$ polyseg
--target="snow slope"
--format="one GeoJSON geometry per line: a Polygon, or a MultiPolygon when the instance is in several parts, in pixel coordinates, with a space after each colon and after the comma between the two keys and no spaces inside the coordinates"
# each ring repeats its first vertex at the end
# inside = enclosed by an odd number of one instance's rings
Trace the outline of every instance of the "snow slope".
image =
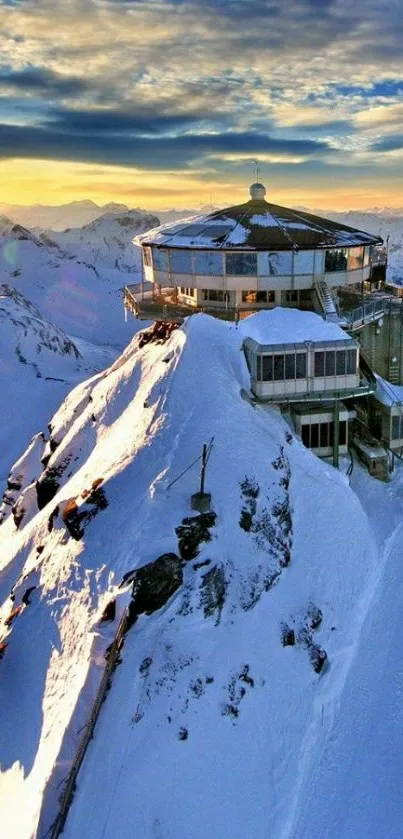
{"type": "Polygon", "coordinates": [[[132,318],[128,324],[124,323],[122,299],[122,288],[128,280],[126,274],[118,273],[106,280],[98,277],[93,266],[85,264],[64,253],[54,241],[48,238],[44,239],[1,216],[0,221],[0,281],[12,286],[38,307],[45,317],[72,337],[100,344],[111,344],[121,350],[136,331],[136,322],[132,318]]]}
{"type": "Polygon", "coordinates": [[[7,285],[0,285],[0,373],[1,391],[0,414],[0,491],[2,491],[7,474],[12,464],[32,435],[45,426],[60,402],[73,386],[95,371],[109,364],[115,355],[111,350],[94,346],[83,341],[72,342],[65,333],[46,320],[37,309],[18,292],[7,285]]]}
{"type": "MultiPolygon", "coordinates": [[[[344,476],[310,454],[293,435],[276,409],[264,412],[242,400],[240,390],[249,384],[241,343],[254,318],[237,326],[197,314],[163,343],[141,344],[138,335],[110,369],[78,386],[67,398],[51,422],[51,442],[34,444],[17,466],[24,487],[19,502],[25,512],[17,530],[10,515],[0,528],[2,639],[8,644],[0,664],[0,700],[5,724],[0,733],[1,778],[0,821],[6,839],[44,836],[57,813],[57,800],[102,671],[103,653],[116,627],[99,621],[110,596],[117,596],[118,616],[129,599],[130,587],[117,588],[125,574],[179,548],[175,528],[191,513],[189,500],[197,485],[197,465],[169,486],[197,456],[203,443],[214,437],[206,482],[217,518],[196,559],[182,563],[183,582],[164,607],[139,618],[126,637],[123,652],[78,781],[77,790],[64,832],[65,839],[139,836],[143,839],[286,838],[301,809],[301,794],[321,757],[358,649],[361,630],[382,571],[381,552],[362,507],[344,476]],[[49,457],[45,471],[38,463],[43,509],[37,510],[35,483],[27,487],[34,458],[49,457]],[[314,645],[327,651],[329,666],[319,676],[312,667],[314,645]],[[296,634],[296,646],[281,645],[282,623],[296,634]],[[71,533],[70,510],[81,513],[81,532],[71,533]],[[12,608],[23,607],[9,626],[5,624],[12,608]],[[51,481],[55,495],[45,504],[51,481]]],[[[281,309],[253,316],[270,331],[271,319],[284,317],[281,309]]]]}
{"type": "Polygon", "coordinates": [[[86,225],[65,230],[59,234],[50,230],[49,234],[64,252],[85,263],[93,266],[98,276],[106,280],[117,279],[122,285],[122,277],[125,277],[125,282],[132,282],[141,277],[141,252],[139,247],[133,244],[133,238],[138,235],[159,224],[159,219],[154,215],[141,213],[134,210],[123,213],[107,213],[86,225]]]}

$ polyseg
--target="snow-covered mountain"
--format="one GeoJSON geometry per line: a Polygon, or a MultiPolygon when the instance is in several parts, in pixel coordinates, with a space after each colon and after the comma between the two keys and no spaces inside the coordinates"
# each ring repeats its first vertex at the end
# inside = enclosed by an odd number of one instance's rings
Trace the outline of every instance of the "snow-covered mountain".
{"type": "MultiPolygon", "coordinates": [[[[348,746],[347,732],[338,725],[357,662],[366,660],[360,640],[393,545],[384,554],[383,544],[401,519],[401,501],[356,468],[357,491],[374,518],[371,526],[361,503],[344,476],[306,451],[275,408],[263,412],[240,397],[250,380],[240,344],[253,323],[265,331],[296,315],[277,308],[235,325],[197,314],[165,337],[137,336],[111,368],[75,388],[52,419],[46,441],[37,437],[10,475],[14,514],[6,516],[0,530],[2,658],[0,662],[0,700],[4,724],[0,730],[1,822],[6,839],[44,837],[55,818],[63,785],[103,671],[104,656],[124,607],[129,605],[132,623],[77,782],[75,796],[63,834],[66,839],[139,836],[143,839],[268,839],[298,839],[310,835],[343,839],[360,833],[308,831],[320,819],[356,818],[356,812],[320,794],[320,766],[327,773],[326,752],[335,762],[348,746]],[[198,465],[184,471],[213,437],[206,487],[212,495],[212,514],[200,518],[190,511],[190,495],[197,489],[198,465]]],[[[387,839],[398,839],[401,822],[393,799],[387,839]]],[[[380,633],[379,650],[391,635],[387,623],[380,633]]],[[[370,687],[355,711],[372,700],[370,687]]],[[[365,831],[366,839],[380,837],[365,831]]]]}
{"type": "Polygon", "coordinates": [[[106,213],[124,213],[129,209],[126,205],[113,202],[100,206],[90,200],[81,200],[58,206],[36,204],[27,206],[4,204],[0,204],[0,213],[5,215],[29,228],[36,228],[56,230],[63,230],[69,227],[87,224],[106,213]]]}
{"type": "Polygon", "coordinates": [[[159,219],[153,215],[132,210],[122,214],[108,213],[87,225],[66,230],[62,233],[48,232],[42,236],[44,241],[51,237],[63,251],[78,260],[93,266],[98,276],[106,280],[117,280],[122,284],[135,281],[141,276],[141,249],[133,244],[133,238],[160,224],[159,219]]]}
{"type": "MultiPolygon", "coordinates": [[[[73,257],[59,246],[49,235],[41,237],[4,217],[0,218],[0,281],[12,286],[38,307],[45,317],[68,334],[98,344],[113,345],[121,349],[135,332],[137,327],[133,318],[128,325],[124,323],[122,300],[122,288],[129,278],[127,274],[116,271],[106,278],[98,276],[95,266],[73,257]]],[[[132,283],[135,275],[130,274],[132,283]]]]}
{"type": "Polygon", "coordinates": [[[45,319],[34,305],[25,299],[22,294],[10,286],[2,284],[0,288],[0,373],[1,377],[0,430],[0,486],[2,490],[10,466],[32,435],[43,427],[69,390],[93,372],[109,364],[116,355],[111,350],[94,346],[82,340],[73,341],[61,330],[45,319]]]}

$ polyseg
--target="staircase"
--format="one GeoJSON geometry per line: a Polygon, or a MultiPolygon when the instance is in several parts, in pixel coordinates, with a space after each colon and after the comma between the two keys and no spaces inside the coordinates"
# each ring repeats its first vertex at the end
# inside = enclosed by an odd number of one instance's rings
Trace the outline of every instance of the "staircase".
{"type": "Polygon", "coordinates": [[[321,313],[323,314],[326,320],[337,322],[339,319],[335,303],[330,289],[325,280],[320,279],[315,282],[315,289],[321,313]]]}

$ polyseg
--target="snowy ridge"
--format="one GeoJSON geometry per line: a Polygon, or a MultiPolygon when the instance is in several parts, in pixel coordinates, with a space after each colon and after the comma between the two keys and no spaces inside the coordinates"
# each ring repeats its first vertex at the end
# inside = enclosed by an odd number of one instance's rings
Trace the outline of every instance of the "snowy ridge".
{"type": "Polygon", "coordinates": [[[128,209],[127,205],[111,202],[103,206],[99,206],[89,199],[88,200],[74,201],[64,205],[54,206],[41,205],[39,204],[28,206],[0,204],[0,212],[31,229],[33,228],[57,230],[63,230],[70,226],[77,226],[87,224],[108,212],[125,213],[128,209]]]}
{"type": "Polygon", "coordinates": [[[108,280],[118,277],[122,283],[124,277],[131,282],[130,275],[141,276],[141,249],[133,244],[133,238],[138,235],[159,224],[159,219],[154,215],[141,213],[134,210],[123,214],[107,213],[88,224],[81,227],[66,230],[61,233],[50,231],[42,236],[50,236],[65,253],[88,265],[92,265],[98,276],[108,280]]]}
{"type": "Polygon", "coordinates": [[[2,637],[7,646],[0,664],[1,704],[10,726],[0,733],[5,811],[1,817],[8,838],[43,836],[56,814],[59,781],[64,777],[99,681],[105,647],[110,643],[115,625],[99,623],[106,604],[117,596],[118,615],[130,597],[130,587],[117,588],[125,576],[167,554],[174,555],[178,585],[166,603],[153,614],[140,614],[126,637],[123,653],[78,781],[76,796],[65,828],[66,839],[108,835],[129,839],[134,833],[145,839],[188,839],[190,824],[194,839],[243,837],[287,839],[290,813],[298,812],[300,793],[335,714],[379,569],[379,553],[366,516],[344,477],[303,449],[277,411],[262,412],[241,400],[240,389],[248,386],[248,373],[240,347],[249,322],[236,326],[198,314],[174,331],[166,343],[145,343],[137,336],[111,368],[75,388],[53,418],[34,483],[22,489],[19,502],[27,509],[17,528],[10,515],[0,528],[2,637]],[[194,470],[167,489],[213,435],[215,440],[206,478],[216,519],[208,525],[196,557],[181,561],[180,528],[191,513],[188,502],[198,480],[194,470]],[[322,676],[314,672],[315,650],[326,650],[330,664],[322,676]],[[294,633],[295,646],[282,646],[286,633],[294,633]],[[21,607],[13,622],[6,624],[11,610],[21,607]],[[24,796],[24,811],[16,804],[24,796]]]}
{"type": "Polygon", "coordinates": [[[55,241],[47,236],[40,238],[3,217],[0,227],[0,274],[3,282],[13,287],[38,307],[45,317],[70,335],[93,343],[112,344],[121,349],[137,329],[133,320],[127,325],[123,324],[121,290],[126,281],[126,275],[117,271],[114,276],[99,280],[94,266],[86,265],[64,252],[55,241]]]}
{"type": "Polygon", "coordinates": [[[60,401],[74,385],[112,360],[115,354],[106,348],[99,348],[78,339],[74,342],[59,328],[45,318],[38,309],[19,292],[4,283],[0,288],[0,366],[2,391],[0,441],[0,486],[2,492],[2,484],[11,465],[33,433],[37,432],[48,420],[60,401]]]}

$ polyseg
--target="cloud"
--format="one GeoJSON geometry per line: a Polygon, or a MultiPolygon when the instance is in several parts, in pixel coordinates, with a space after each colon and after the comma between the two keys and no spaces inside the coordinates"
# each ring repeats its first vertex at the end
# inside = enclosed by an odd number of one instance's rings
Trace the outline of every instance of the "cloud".
{"type": "Polygon", "coordinates": [[[400,0],[389,0],[387,14],[377,0],[280,0],[59,0],[0,0],[1,87],[10,94],[0,144],[1,157],[23,157],[146,166],[151,170],[194,166],[226,174],[236,160],[258,155],[278,168],[283,159],[298,165],[307,160],[344,161],[346,166],[362,165],[365,150],[373,151],[379,129],[400,134],[403,111],[403,23],[400,0]]]}
{"type": "Polygon", "coordinates": [[[285,159],[298,155],[304,158],[332,152],[327,143],[313,140],[276,139],[266,135],[225,133],[221,134],[196,134],[162,138],[161,137],[147,138],[136,136],[114,136],[85,133],[79,134],[65,133],[42,127],[18,126],[3,124],[0,128],[0,157],[5,158],[13,157],[95,162],[109,164],[147,167],[151,169],[184,169],[196,161],[201,164],[211,155],[219,158],[228,154],[251,155],[275,153],[285,159]]]}
{"type": "Polygon", "coordinates": [[[372,143],[370,147],[372,151],[379,152],[390,152],[399,150],[403,149],[403,134],[397,134],[379,138],[372,143]]]}
{"type": "Polygon", "coordinates": [[[65,76],[45,68],[33,67],[27,67],[25,70],[14,71],[10,69],[0,68],[0,88],[10,88],[24,91],[28,93],[35,92],[60,96],[71,96],[86,91],[89,86],[85,78],[65,76]]]}

